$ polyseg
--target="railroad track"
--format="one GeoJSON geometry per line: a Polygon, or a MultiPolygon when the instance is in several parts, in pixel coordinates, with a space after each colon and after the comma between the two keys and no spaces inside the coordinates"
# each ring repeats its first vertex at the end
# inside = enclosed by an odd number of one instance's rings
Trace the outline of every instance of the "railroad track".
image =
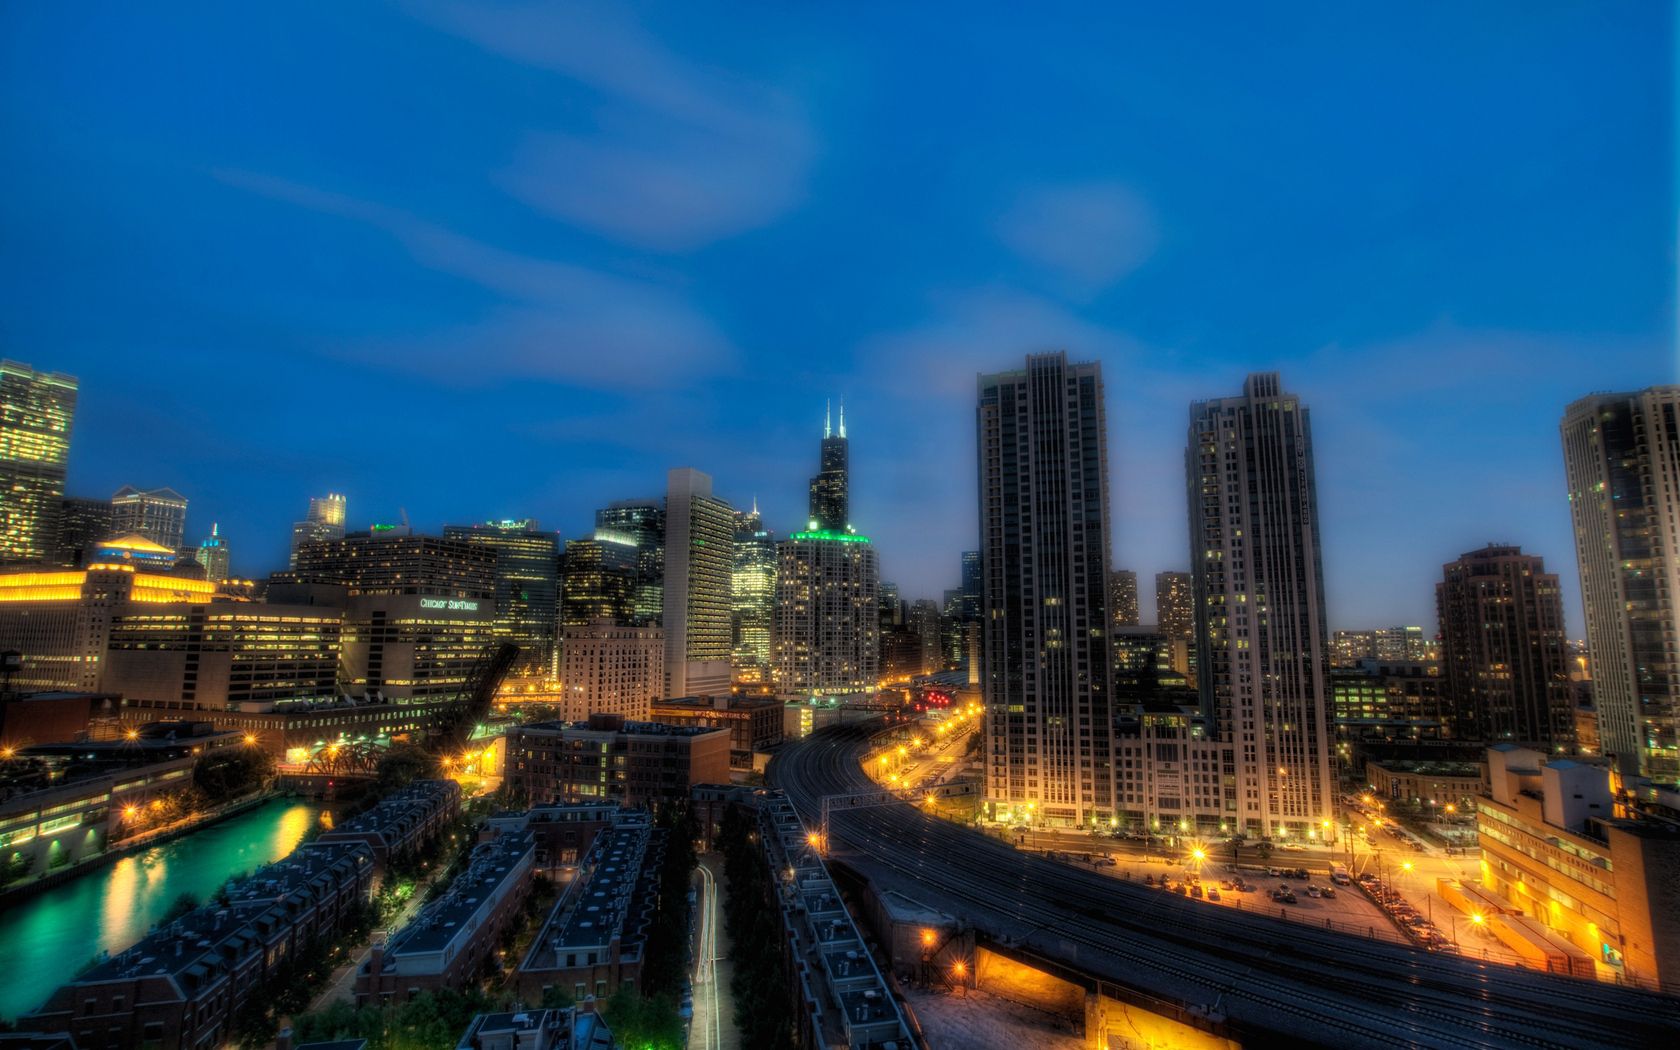
{"type": "MultiPolygon", "coordinates": [[[[1310,925],[1216,908],[1026,854],[970,829],[932,818],[910,804],[830,812],[831,844],[855,851],[863,866],[913,883],[984,930],[1028,926],[1031,946],[1097,978],[1221,1013],[1239,1030],[1341,1046],[1492,1047],[1680,1046],[1680,999],[1488,964],[1318,929],[1310,925]]],[[[828,730],[785,750],[771,765],[770,782],[785,791],[808,824],[814,825],[822,797],[870,787],[858,761],[877,729],[866,724],[828,730]]]]}

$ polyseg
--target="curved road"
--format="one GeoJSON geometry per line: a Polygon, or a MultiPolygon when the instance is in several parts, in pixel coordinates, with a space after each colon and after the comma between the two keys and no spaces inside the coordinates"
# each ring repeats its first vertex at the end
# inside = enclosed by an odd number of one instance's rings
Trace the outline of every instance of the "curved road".
{"type": "MultiPolygon", "coordinates": [[[[960,916],[999,941],[1021,945],[1096,978],[1194,1006],[1231,1024],[1246,1045],[1283,1041],[1352,1047],[1529,1047],[1680,1046],[1680,999],[1458,958],[1218,908],[1021,853],[974,830],[937,819],[908,804],[830,812],[830,848],[886,886],[900,887],[930,905],[960,916]]],[[[818,823],[822,796],[872,789],[858,762],[881,727],[865,723],[831,728],[784,749],[769,766],[768,782],[786,792],[810,828],[818,823]]]]}

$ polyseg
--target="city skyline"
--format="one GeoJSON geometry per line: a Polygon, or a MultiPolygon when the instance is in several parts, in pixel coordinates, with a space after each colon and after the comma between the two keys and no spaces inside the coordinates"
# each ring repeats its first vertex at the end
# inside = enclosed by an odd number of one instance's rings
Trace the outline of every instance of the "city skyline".
{"type": "MultiPolygon", "coordinates": [[[[1674,380],[1671,158],[1666,153],[1669,14],[1654,8],[1611,23],[1580,12],[1517,20],[1490,11],[1412,14],[1360,28],[1305,15],[1286,45],[1255,54],[1238,22],[1202,39],[1166,11],[1028,30],[976,18],[966,45],[925,64],[929,13],[877,34],[863,11],[838,25],[767,15],[750,41],[730,40],[698,12],[514,14],[433,7],[291,18],[244,33],[224,14],[143,20],[113,11],[91,40],[61,11],[16,13],[0,120],[33,165],[6,172],[0,272],[17,289],[0,318],[5,355],[82,378],[68,494],[101,497],[124,485],[174,487],[192,500],[190,536],[219,521],[241,574],[282,566],[286,528],[311,494],[345,491],[361,524],[409,511],[418,527],[529,516],[573,539],[587,534],[592,507],[658,492],[670,466],[705,469],[737,506],[758,495],[768,527],[785,532],[801,520],[808,443],[824,399],[846,397],[856,462],[874,464],[853,495],[881,550],[883,574],[910,595],[939,595],[975,532],[968,472],[973,377],[1030,351],[1060,348],[1117,376],[1109,415],[1116,566],[1152,575],[1188,567],[1177,471],[1188,404],[1273,368],[1318,409],[1329,621],[1338,628],[1430,622],[1432,573],[1447,558],[1494,540],[1565,563],[1572,545],[1556,421],[1564,406],[1596,389],[1635,390],[1674,380]],[[370,37],[384,46],[309,84],[285,74],[290,53],[370,37]],[[1018,99],[985,78],[991,52],[1007,47],[1020,64],[1018,99]],[[568,48],[577,17],[614,70],[568,48]],[[627,204],[598,208],[589,186],[634,185],[627,204]],[[692,195],[663,193],[665,166],[696,173],[692,195]],[[377,84],[458,84],[461,95],[391,93],[377,84]],[[580,178],[557,188],[543,175],[558,163],[580,178]],[[1618,171],[1617,193],[1598,192],[1604,170],[1618,171]],[[309,147],[276,155],[274,136],[309,147]]],[[[1566,630],[1584,636],[1578,581],[1565,572],[1566,630]]]]}

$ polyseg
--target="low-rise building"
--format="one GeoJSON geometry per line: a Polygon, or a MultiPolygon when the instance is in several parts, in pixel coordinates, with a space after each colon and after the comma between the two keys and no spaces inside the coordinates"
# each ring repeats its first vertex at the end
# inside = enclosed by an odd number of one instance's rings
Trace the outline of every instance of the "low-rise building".
{"type": "Polygon", "coordinates": [[[1365,775],[1372,792],[1380,797],[1414,805],[1425,811],[1439,811],[1451,804],[1467,814],[1487,788],[1487,770],[1485,764],[1476,762],[1388,759],[1371,759],[1365,763],[1365,775]]]}
{"type": "Polygon", "coordinates": [[[577,876],[567,887],[520,964],[517,980],[522,995],[535,1002],[552,988],[581,1001],[591,996],[605,1000],[621,987],[636,988],[640,983],[647,936],[656,904],[665,831],[653,828],[644,814],[625,814],[613,828],[599,835],[580,864],[577,876]]]}
{"type": "Polygon", "coordinates": [[[534,803],[554,802],[616,801],[627,807],[650,807],[686,800],[693,784],[728,781],[730,736],[726,730],[631,721],[611,715],[592,715],[587,722],[541,722],[510,728],[506,736],[505,784],[519,797],[534,803]]]}
{"type": "Polygon", "coordinates": [[[0,869],[9,881],[45,874],[95,857],[134,832],[138,821],[166,796],[191,786],[194,767],[205,750],[241,745],[236,734],[215,731],[209,723],[176,721],[135,729],[113,740],[42,744],[13,751],[0,769],[0,869]]]}
{"type": "Polygon", "coordinates": [[[513,833],[475,846],[468,868],[455,878],[443,896],[425,906],[416,918],[383,945],[376,945],[356,974],[354,995],[358,1005],[400,1003],[421,992],[462,988],[472,984],[488,961],[503,932],[516,920],[531,889],[535,839],[528,833],[513,833]]]}
{"type": "Polygon", "coordinates": [[[600,832],[614,826],[625,817],[625,811],[615,802],[540,805],[524,811],[510,811],[493,814],[486,822],[483,834],[488,838],[511,833],[529,832],[535,840],[535,871],[552,881],[563,882],[573,877],[580,861],[588,852],[600,832]]]}
{"type": "Polygon", "coordinates": [[[617,1045],[609,1027],[590,1001],[570,1008],[481,1014],[474,1017],[456,1050],[613,1050],[617,1045]]]}
{"type": "Polygon", "coordinates": [[[453,780],[419,780],[386,797],[370,810],[340,823],[317,838],[319,842],[363,842],[371,849],[379,871],[385,871],[391,863],[412,855],[449,825],[459,812],[462,793],[460,785],[453,780]]]}
{"type": "Polygon", "coordinates": [[[29,1030],[70,1033],[80,1050],[126,1050],[133,1047],[183,1048],[220,1046],[231,1039],[234,1015],[277,969],[312,942],[333,937],[362,918],[372,880],[373,856],[364,844],[309,844],[230,888],[225,901],[215,901],[157,929],[129,949],[102,962],[57,990],[39,1010],[20,1019],[29,1030]]]}
{"type": "Polygon", "coordinates": [[[653,720],[663,724],[727,729],[730,735],[730,768],[745,770],[754,768],[753,756],[782,743],[785,704],[781,700],[766,696],[719,695],[714,697],[689,697],[656,701],[652,706],[653,720]]]}
{"type": "Polygon", "coordinates": [[[1570,758],[1551,758],[1536,750],[1503,743],[1487,750],[1489,790],[1478,802],[1477,823],[1482,856],[1482,883],[1592,957],[1603,975],[1656,985],[1666,992],[1680,992],[1680,812],[1661,804],[1633,808],[1627,795],[1618,796],[1616,777],[1607,766],[1570,758]]]}

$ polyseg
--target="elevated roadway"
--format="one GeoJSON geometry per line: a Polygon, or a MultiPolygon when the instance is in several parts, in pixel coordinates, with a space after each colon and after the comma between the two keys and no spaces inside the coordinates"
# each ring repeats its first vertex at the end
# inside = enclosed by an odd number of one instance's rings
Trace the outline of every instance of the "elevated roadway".
{"type": "MultiPolygon", "coordinates": [[[[910,803],[830,811],[828,849],[884,890],[895,889],[972,924],[977,936],[1082,975],[1099,991],[1107,984],[1183,1010],[1250,1047],[1268,1045],[1359,1047],[1680,1047],[1680,998],[1485,963],[1203,904],[1024,853],[977,831],[929,816],[910,803]]],[[[768,782],[786,792],[809,829],[818,826],[824,796],[866,791],[874,787],[859,765],[880,725],[858,724],[827,729],[780,751],[768,770],[768,782]]]]}

